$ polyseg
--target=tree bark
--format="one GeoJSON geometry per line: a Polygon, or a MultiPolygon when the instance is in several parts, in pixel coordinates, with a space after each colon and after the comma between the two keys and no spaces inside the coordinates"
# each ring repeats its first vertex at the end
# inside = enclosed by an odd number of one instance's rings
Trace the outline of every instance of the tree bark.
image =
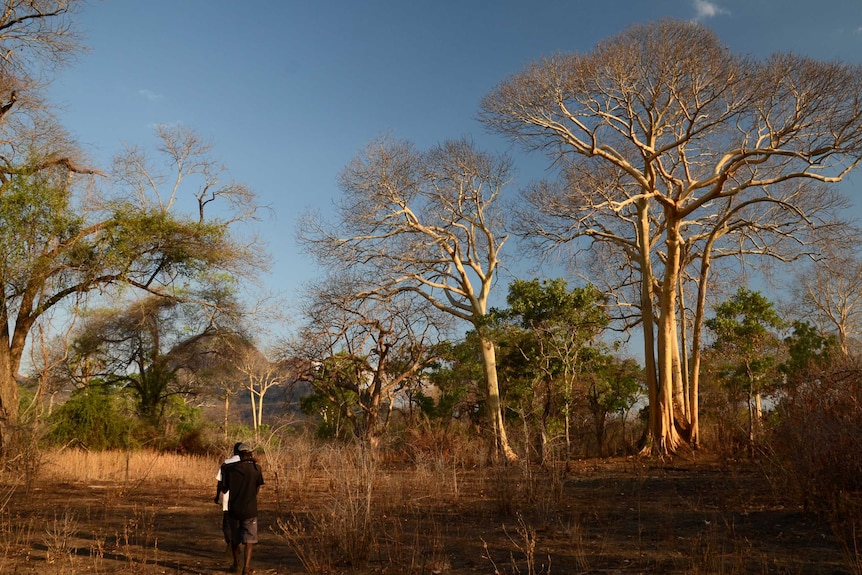
{"type": "Polygon", "coordinates": [[[676,355],[674,349],[678,344],[676,333],[676,289],[679,270],[680,252],[679,222],[670,208],[666,208],[666,217],[667,226],[665,271],[659,294],[660,310],[658,336],[658,417],[654,427],[655,435],[653,449],[654,454],[663,455],[673,453],[681,442],[674,424],[674,359],[676,355]]]}
{"type": "Polygon", "coordinates": [[[487,386],[489,416],[491,417],[496,449],[508,462],[517,461],[518,457],[510,445],[505,428],[500,397],[496,365],[496,355],[494,343],[485,337],[480,335],[482,357],[487,386]]]}

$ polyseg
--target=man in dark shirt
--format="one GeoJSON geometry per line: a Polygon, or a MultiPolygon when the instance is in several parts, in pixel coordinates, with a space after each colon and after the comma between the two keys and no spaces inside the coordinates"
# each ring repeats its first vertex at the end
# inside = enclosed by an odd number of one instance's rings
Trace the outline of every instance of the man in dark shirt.
{"type": "Polygon", "coordinates": [[[231,534],[231,530],[228,513],[228,508],[229,494],[225,491],[223,479],[226,466],[231,465],[240,461],[238,448],[243,444],[239,442],[234,445],[232,456],[226,459],[216,474],[217,486],[217,490],[214,500],[216,504],[222,505],[223,513],[223,518],[222,527],[225,540],[227,544],[227,551],[231,550],[230,540],[231,534]]]}
{"type": "Polygon", "coordinates": [[[257,497],[260,486],[264,484],[262,472],[253,458],[251,447],[242,442],[237,448],[241,461],[225,467],[223,481],[225,489],[229,494],[228,513],[231,530],[231,543],[233,558],[232,573],[239,569],[239,545],[243,544],[245,548],[245,554],[242,571],[244,575],[251,573],[250,565],[253,545],[258,542],[257,531],[257,497]]]}

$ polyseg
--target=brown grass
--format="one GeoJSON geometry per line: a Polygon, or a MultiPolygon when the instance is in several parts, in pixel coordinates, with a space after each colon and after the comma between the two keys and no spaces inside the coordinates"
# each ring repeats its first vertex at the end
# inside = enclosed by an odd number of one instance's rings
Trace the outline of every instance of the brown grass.
{"type": "Polygon", "coordinates": [[[134,451],[111,451],[97,452],[67,449],[47,452],[42,455],[43,460],[39,475],[40,481],[50,483],[76,483],[80,484],[109,482],[136,483],[147,481],[160,481],[179,482],[190,487],[204,487],[213,484],[216,466],[212,458],[164,453],[146,450],[134,451]]]}

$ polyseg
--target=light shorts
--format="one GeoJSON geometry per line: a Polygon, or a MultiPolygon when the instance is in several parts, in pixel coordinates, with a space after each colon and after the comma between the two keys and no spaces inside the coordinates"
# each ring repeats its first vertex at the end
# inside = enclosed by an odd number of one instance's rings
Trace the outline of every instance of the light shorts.
{"type": "Polygon", "coordinates": [[[258,542],[258,532],[257,517],[243,520],[230,519],[231,535],[231,540],[236,543],[250,544],[254,544],[258,542]]]}

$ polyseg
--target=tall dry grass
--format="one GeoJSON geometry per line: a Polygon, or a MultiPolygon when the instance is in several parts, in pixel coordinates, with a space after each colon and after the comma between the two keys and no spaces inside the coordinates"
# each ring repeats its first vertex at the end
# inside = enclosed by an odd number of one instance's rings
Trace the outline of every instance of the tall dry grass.
{"type": "Polygon", "coordinates": [[[188,487],[210,487],[214,485],[214,477],[218,463],[211,458],[199,456],[172,454],[146,450],[134,451],[105,451],[101,452],[65,449],[45,452],[42,456],[43,460],[38,476],[41,481],[63,483],[89,483],[114,482],[137,483],[147,481],[164,481],[179,482],[188,487]]]}

